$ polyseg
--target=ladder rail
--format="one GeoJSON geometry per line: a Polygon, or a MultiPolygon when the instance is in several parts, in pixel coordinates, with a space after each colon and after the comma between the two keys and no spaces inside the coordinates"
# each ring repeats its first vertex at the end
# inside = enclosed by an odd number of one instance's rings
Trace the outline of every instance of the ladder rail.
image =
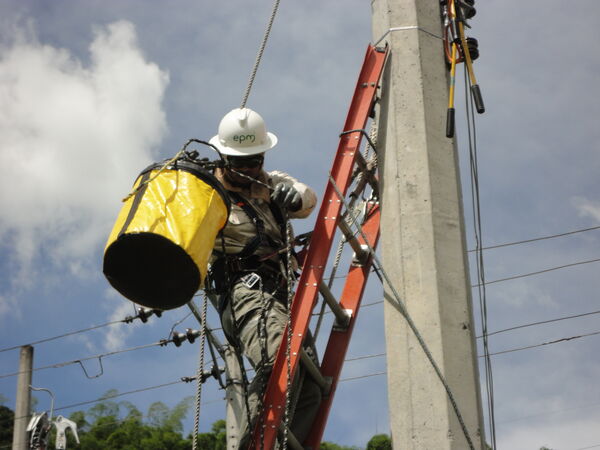
{"type": "MultiPolygon", "coordinates": [[[[374,104],[377,87],[388,51],[369,46],[367,50],[344,127],[344,130],[357,130],[356,132],[342,133],[330,174],[337,186],[328,181],[304,265],[292,305],[291,316],[291,347],[289,357],[292,379],[296,371],[303,339],[306,334],[328,258],[338,226],[342,204],[336,190],[345,195],[352,182],[352,175],[359,152],[362,135],[359,130],[364,129],[374,104]]],[[[263,446],[267,449],[273,448],[283,415],[287,385],[287,369],[286,344],[289,331],[287,325],[282,334],[282,339],[264,395],[262,416],[255,427],[252,441],[257,449],[263,446]],[[264,426],[262,444],[260,425],[264,426]]]]}
{"type": "MultiPolygon", "coordinates": [[[[373,255],[370,255],[364,263],[351,265],[340,299],[340,304],[342,308],[352,311],[350,322],[346,328],[340,328],[334,327],[329,338],[321,366],[321,373],[323,377],[330,377],[332,381],[329,394],[323,397],[320,408],[314,421],[309,435],[304,443],[306,447],[317,449],[323,434],[336,390],[350,340],[359,311],[362,298],[373,263],[373,255]]],[[[379,206],[375,206],[361,229],[366,237],[371,248],[376,249],[380,234],[380,211],[379,206]]],[[[361,244],[365,243],[361,236],[360,240],[361,244]]]]}

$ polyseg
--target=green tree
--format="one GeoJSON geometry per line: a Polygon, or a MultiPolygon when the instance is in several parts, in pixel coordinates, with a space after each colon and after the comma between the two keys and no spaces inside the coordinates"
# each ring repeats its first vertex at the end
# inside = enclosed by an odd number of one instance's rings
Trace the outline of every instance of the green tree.
{"type": "Polygon", "coordinates": [[[117,390],[111,390],[104,394],[104,399],[86,412],[78,411],[71,414],[70,418],[77,423],[81,444],[79,448],[87,450],[189,450],[192,440],[182,437],[183,421],[191,405],[192,398],[188,397],[184,399],[173,408],[167,407],[164,403],[158,402],[151,404],[145,416],[131,403],[126,401],[116,402],[112,400],[117,394],[117,390]]]}
{"type": "Polygon", "coordinates": [[[14,419],[14,411],[4,405],[0,405],[0,449],[5,447],[10,448],[12,444],[12,440],[14,419]]]}
{"type": "Polygon", "coordinates": [[[358,450],[358,447],[353,446],[351,447],[345,446],[341,446],[331,442],[325,441],[320,444],[320,449],[323,450],[358,450]]]}
{"type": "Polygon", "coordinates": [[[392,450],[392,442],[390,437],[386,434],[377,434],[372,437],[367,444],[367,450],[392,450]]]}
{"type": "MultiPolygon", "coordinates": [[[[211,428],[211,432],[198,434],[198,448],[202,449],[221,450],[226,450],[226,420],[218,420],[213,423],[211,428]]],[[[190,434],[189,440],[192,439],[190,434]]]]}

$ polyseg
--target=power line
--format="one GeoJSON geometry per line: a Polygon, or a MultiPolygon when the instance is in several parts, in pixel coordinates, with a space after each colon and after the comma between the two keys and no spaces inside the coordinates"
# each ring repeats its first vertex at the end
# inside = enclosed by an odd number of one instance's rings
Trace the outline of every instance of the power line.
{"type": "MultiPolygon", "coordinates": [[[[487,333],[487,336],[491,336],[497,334],[518,329],[550,323],[576,318],[592,315],[600,313],[600,310],[596,311],[591,312],[574,315],[569,316],[565,316],[553,319],[535,322],[521,325],[495,331],[491,333],[487,333]]],[[[477,338],[481,338],[483,336],[477,336],[477,338]]]]}
{"type": "Polygon", "coordinates": [[[90,331],[111,325],[124,322],[124,320],[117,320],[98,325],[92,326],[91,327],[69,332],[59,335],[39,340],[26,344],[22,344],[6,348],[0,349],[0,353],[12,350],[18,349],[23,346],[31,346],[50,341],[66,337],[73,335],[90,331]]]}
{"type": "Polygon", "coordinates": [[[91,326],[87,328],[82,329],[69,332],[55,336],[43,339],[28,343],[0,349],[0,353],[7,351],[14,350],[24,346],[31,346],[50,341],[90,331],[119,323],[132,323],[135,319],[139,319],[145,324],[150,316],[155,315],[159,317],[162,315],[162,311],[156,309],[146,308],[140,308],[137,309],[137,314],[133,316],[127,316],[123,319],[113,321],[98,325],[91,326]]]}
{"type": "Polygon", "coordinates": [[[345,359],[344,362],[350,362],[359,360],[368,359],[376,357],[386,356],[386,355],[385,351],[384,353],[374,354],[351,358],[345,359]]]}
{"type": "Polygon", "coordinates": [[[596,408],[600,405],[597,401],[596,403],[589,404],[566,408],[556,410],[546,411],[542,413],[538,413],[509,419],[510,420],[504,420],[500,423],[507,423],[516,422],[533,418],[550,415],[563,413],[566,412],[579,410],[583,409],[596,408]]]}
{"type": "MultiPolygon", "coordinates": [[[[591,227],[558,234],[518,241],[500,244],[492,246],[483,247],[481,250],[487,250],[500,248],[510,246],[518,245],[537,241],[550,239],[574,234],[584,232],[600,229],[600,226],[594,226],[596,227],[591,227]]],[[[472,249],[467,252],[475,252],[477,249],[472,249]]]]}
{"type": "Polygon", "coordinates": [[[350,381],[360,379],[367,378],[375,376],[387,375],[387,372],[379,372],[377,373],[369,374],[360,376],[352,377],[341,379],[338,381],[341,382],[350,381]]]}
{"type": "Polygon", "coordinates": [[[185,381],[179,380],[174,381],[153,386],[142,388],[137,389],[125,392],[107,396],[104,396],[98,399],[80,402],[55,408],[55,411],[73,408],[85,405],[100,402],[98,401],[108,400],[119,397],[136,393],[157,389],[177,384],[183,383],[185,381]]]}
{"type": "MultiPolygon", "coordinates": [[[[136,389],[130,391],[103,396],[95,399],[76,403],[58,407],[53,409],[53,411],[57,411],[86,405],[100,402],[123,396],[146,391],[158,389],[182,383],[188,383],[183,379],[178,380],[148,387],[136,389]]],[[[206,405],[224,401],[224,399],[216,399],[214,400],[210,400],[202,403],[202,405],[206,405]]],[[[25,418],[23,416],[13,420],[25,418]]],[[[121,421],[113,422],[115,423],[123,422],[121,421]]]]}
{"type": "Polygon", "coordinates": [[[483,333],[483,342],[485,377],[485,385],[487,397],[488,423],[492,448],[497,449],[496,440],[493,373],[488,344],[487,332],[488,320],[485,270],[482,239],[483,239],[479,182],[478,151],[474,100],[471,85],[471,78],[467,76],[467,64],[464,68],[464,82],[469,153],[470,164],[471,196],[473,223],[474,232],[476,243],[476,264],[478,280],[478,294],[480,309],[480,320],[483,333]]]}
{"type": "Polygon", "coordinates": [[[552,341],[546,342],[539,344],[522,347],[511,349],[493,353],[490,354],[490,356],[498,355],[508,353],[529,349],[565,342],[581,338],[600,334],[600,330],[595,332],[563,338],[552,341]]]}
{"type": "MultiPolygon", "coordinates": [[[[385,301],[383,300],[378,300],[380,301],[375,301],[370,303],[362,304],[360,306],[361,309],[383,303],[385,301]]],[[[325,311],[324,310],[323,314],[332,314],[332,311],[329,309],[325,311]]],[[[319,313],[313,313],[310,315],[314,316],[318,316],[320,315],[320,311],[319,313]]]]}
{"type": "Polygon", "coordinates": [[[581,447],[574,450],[585,450],[589,449],[596,448],[600,447],[600,444],[596,444],[594,445],[585,447],[581,447]]]}
{"type": "MultiPolygon", "coordinates": [[[[589,260],[550,268],[539,271],[518,275],[491,281],[486,281],[485,283],[486,285],[517,279],[536,275],[565,268],[586,264],[592,263],[600,261],[600,258],[597,259],[589,260]]],[[[471,286],[473,288],[482,286],[480,284],[476,284],[471,286]]]]}
{"type": "MultiPolygon", "coordinates": [[[[156,346],[160,346],[164,345],[169,342],[172,342],[172,340],[161,340],[161,341],[154,343],[129,348],[101,354],[79,359],[58,363],[31,369],[32,372],[53,368],[61,368],[70,365],[77,364],[81,364],[82,362],[94,359],[98,359],[101,360],[101,358],[118,354],[128,352],[139,350],[156,346]]],[[[18,375],[25,372],[23,371],[8,374],[0,375],[0,379],[18,375]]]]}

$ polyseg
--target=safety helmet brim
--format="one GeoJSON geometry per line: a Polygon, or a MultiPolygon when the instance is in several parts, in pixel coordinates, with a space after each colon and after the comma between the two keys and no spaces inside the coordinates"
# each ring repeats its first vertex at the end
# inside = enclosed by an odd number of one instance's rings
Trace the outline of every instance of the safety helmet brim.
{"type": "Polygon", "coordinates": [[[278,138],[272,132],[266,132],[266,138],[264,143],[260,145],[243,147],[238,147],[236,148],[227,146],[222,143],[218,135],[216,135],[208,142],[215,147],[222,155],[237,156],[249,156],[265,152],[273,148],[278,143],[278,138]]]}

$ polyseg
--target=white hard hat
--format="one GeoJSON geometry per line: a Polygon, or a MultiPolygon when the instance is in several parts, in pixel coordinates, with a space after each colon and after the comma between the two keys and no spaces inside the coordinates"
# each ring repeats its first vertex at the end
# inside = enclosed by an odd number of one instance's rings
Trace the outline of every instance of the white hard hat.
{"type": "Polygon", "coordinates": [[[218,134],[208,141],[217,148],[223,155],[240,156],[248,156],[264,152],[274,147],[277,143],[277,137],[273,134],[266,131],[266,127],[263,119],[258,113],[248,108],[236,108],[225,115],[221,121],[218,128],[218,134]]]}

